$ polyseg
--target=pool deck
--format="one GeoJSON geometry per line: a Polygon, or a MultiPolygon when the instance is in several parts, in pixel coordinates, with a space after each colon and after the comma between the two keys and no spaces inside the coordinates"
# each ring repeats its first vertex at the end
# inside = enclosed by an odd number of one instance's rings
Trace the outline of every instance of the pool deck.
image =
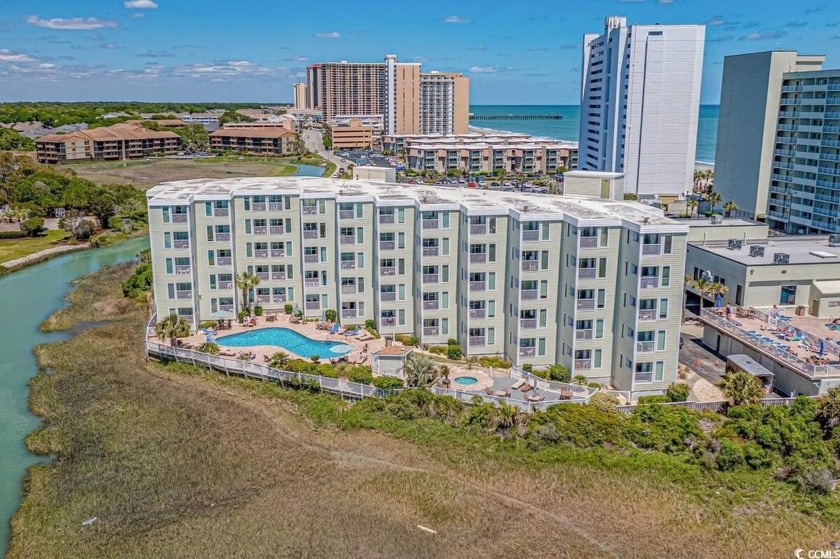
{"type": "MultiPolygon", "coordinates": [[[[217,330],[215,338],[267,328],[287,328],[316,341],[324,341],[348,344],[352,350],[345,355],[352,364],[371,365],[371,355],[385,346],[385,339],[373,339],[362,341],[355,336],[334,335],[325,330],[316,329],[316,322],[290,323],[290,315],[278,314],[276,321],[268,321],[266,316],[256,317],[256,325],[252,327],[244,326],[233,321],[231,329],[217,330]]],[[[253,361],[259,363],[267,363],[274,354],[280,351],[284,351],[293,357],[309,360],[310,356],[298,355],[287,349],[271,345],[235,347],[220,346],[222,356],[236,357],[248,350],[256,354],[253,361]]],[[[199,331],[193,335],[178,339],[187,347],[195,349],[206,341],[206,336],[203,332],[199,331]]],[[[326,357],[319,362],[329,362],[326,357]]]]}

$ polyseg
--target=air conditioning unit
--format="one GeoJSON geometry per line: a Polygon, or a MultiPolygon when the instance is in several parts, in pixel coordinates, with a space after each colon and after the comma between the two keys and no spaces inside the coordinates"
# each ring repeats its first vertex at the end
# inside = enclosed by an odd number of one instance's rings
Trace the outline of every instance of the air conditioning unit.
{"type": "Polygon", "coordinates": [[[750,253],[749,253],[751,257],[763,257],[765,253],[765,246],[753,245],[751,246],[750,247],[750,253]]]}
{"type": "Polygon", "coordinates": [[[840,234],[830,234],[829,237],[828,242],[828,246],[835,247],[836,247],[840,246],[840,234]]]}
{"type": "Polygon", "coordinates": [[[715,214],[715,215],[710,216],[710,220],[711,224],[722,224],[723,222],[723,216],[715,214]]]}
{"type": "Polygon", "coordinates": [[[774,253],[774,263],[777,264],[789,264],[790,256],[789,254],[785,253],[774,253]]]}
{"type": "Polygon", "coordinates": [[[740,239],[729,239],[728,242],[728,248],[731,250],[741,250],[742,246],[742,240],[740,239]]]}

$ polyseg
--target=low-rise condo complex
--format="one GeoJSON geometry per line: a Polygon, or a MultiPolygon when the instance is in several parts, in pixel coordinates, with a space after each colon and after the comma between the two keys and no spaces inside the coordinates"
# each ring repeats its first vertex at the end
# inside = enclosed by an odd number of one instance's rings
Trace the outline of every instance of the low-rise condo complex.
{"type": "Polygon", "coordinates": [[[210,148],[215,151],[234,151],[252,155],[269,156],[274,156],[292,153],[297,151],[296,134],[279,124],[278,126],[264,126],[256,127],[244,126],[226,127],[210,133],[210,148]]]}
{"type": "Polygon", "coordinates": [[[170,131],[159,131],[146,128],[138,122],[127,122],[105,127],[77,131],[66,134],[52,134],[38,138],[36,142],[36,150],[37,158],[40,163],[58,163],[68,161],[93,160],[119,160],[143,158],[151,156],[178,154],[182,144],[180,136],[170,131]]]}
{"type": "Polygon", "coordinates": [[[344,325],[358,325],[372,319],[381,335],[414,334],[425,344],[445,344],[454,337],[468,355],[503,355],[517,365],[562,363],[574,372],[636,394],[660,392],[674,381],[677,367],[687,227],[663,216],[660,210],[634,202],[458,189],[411,187],[392,183],[311,178],[242,178],[221,180],[207,179],[163,183],[147,191],[157,316],[177,314],[196,324],[218,311],[239,312],[244,304],[235,280],[238,274],[249,271],[260,279],[252,298],[268,311],[291,305],[313,320],[332,308],[344,325]]]}

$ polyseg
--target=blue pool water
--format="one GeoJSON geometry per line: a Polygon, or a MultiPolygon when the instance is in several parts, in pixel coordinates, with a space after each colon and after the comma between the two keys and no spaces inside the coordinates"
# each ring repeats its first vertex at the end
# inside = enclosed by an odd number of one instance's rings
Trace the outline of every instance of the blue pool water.
{"type": "Polygon", "coordinates": [[[472,385],[477,383],[477,379],[475,377],[463,376],[462,377],[458,377],[454,379],[454,382],[458,384],[467,385],[472,385]]]}
{"type": "Polygon", "coordinates": [[[333,358],[343,356],[351,350],[351,346],[338,342],[313,340],[292,330],[285,328],[266,328],[219,337],[215,340],[220,346],[233,347],[247,347],[261,345],[271,345],[284,349],[301,357],[308,358],[315,354],[323,358],[333,358]]]}

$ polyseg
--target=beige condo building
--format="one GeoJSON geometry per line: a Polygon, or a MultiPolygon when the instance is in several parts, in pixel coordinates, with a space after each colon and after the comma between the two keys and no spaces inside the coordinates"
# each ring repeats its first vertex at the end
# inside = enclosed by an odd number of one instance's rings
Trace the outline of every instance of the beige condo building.
{"type": "Polygon", "coordinates": [[[382,335],[412,333],[428,344],[443,344],[454,337],[469,355],[503,355],[518,366],[563,363],[570,371],[638,395],[660,392],[676,378],[687,227],[665,217],[653,208],[632,202],[449,189],[408,188],[398,184],[318,178],[244,178],[219,180],[207,179],[163,183],[147,191],[157,316],[177,314],[197,323],[219,310],[238,312],[244,304],[235,285],[235,275],[250,270],[261,279],[252,300],[270,310],[294,303],[308,318],[320,318],[327,309],[336,309],[343,325],[360,324],[371,318],[382,335]]]}

